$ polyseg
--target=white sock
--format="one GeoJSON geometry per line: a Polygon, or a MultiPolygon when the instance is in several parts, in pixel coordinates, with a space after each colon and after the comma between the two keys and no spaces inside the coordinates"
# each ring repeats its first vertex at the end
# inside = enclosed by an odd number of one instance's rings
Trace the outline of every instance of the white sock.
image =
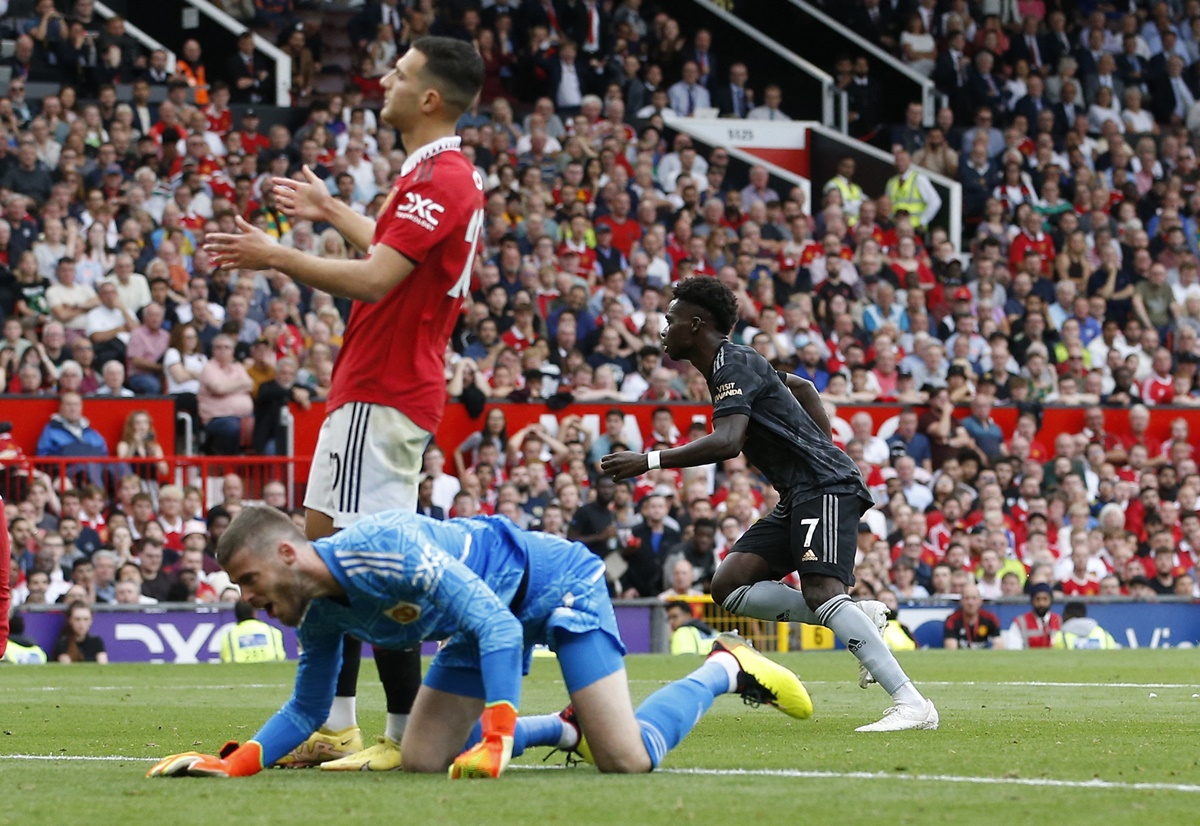
{"type": "Polygon", "coordinates": [[[561,732],[559,740],[556,747],[563,750],[572,750],[577,747],[581,738],[581,734],[577,728],[564,722],[561,726],[561,732]]]}
{"type": "Polygon", "coordinates": [[[385,736],[397,743],[401,742],[409,715],[407,714],[396,714],[388,713],[385,732],[385,736]]]}
{"type": "Polygon", "coordinates": [[[729,685],[728,692],[735,692],[737,689],[737,679],[741,669],[740,664],[735,656],[730,652],[721,650],[717,650],[708,656],[708,662],[715,662],[721,665],[727,673],[729,680],[729,685]]]}
{"type": "Polygon", "coordinates": [[[894,692],[891,695],[896,704],[900,706],[905,706],[916,709],[923,708],[925,703],[925,699],[921,693],[917,691],[911,681],[907,681],[894,692]]]}
{"type": "Polygon", "coordinates": [[[324,728],[337,732],[356,726],[356,697],[352,696],[348,697],[335,696],[328,716],[324,724],[324,728]]]}

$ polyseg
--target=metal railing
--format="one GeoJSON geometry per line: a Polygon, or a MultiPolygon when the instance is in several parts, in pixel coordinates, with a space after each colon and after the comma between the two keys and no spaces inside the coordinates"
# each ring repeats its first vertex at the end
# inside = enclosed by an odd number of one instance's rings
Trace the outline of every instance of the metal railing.
{"type": "MultiPolygon", "coordinates": [[[[961,252],[963,219],[962,202],[962,185],[958,182],[928,170],[922,167],[918,167],[923,175],[936,185],[947,191],[948,196],[944,201],[938,217],[945,216],[947,233],[957,252],[961,252]]],[[[818,124],[810,124],[811,130],[847,146],[853,152],[862,154],[894,166],[895,156],[865,142],[854,140],[818,124]]],[[[814,187],[820,187],[823,183],[814,175],[814,187]]]]}
{"type": "MultiPolygon", "coordinates": [[[[124,19],[125,32],[150,50],[163,50],[167,56],[167,71],[174,74],[176,66],[176,53],[132,23],[128,19],[124,19]]],[[[95,2],[94,8],[97,13],[106,20],[119,15],[112,9],[101,2],[95,2]]]]}
{"type": "Polygon", "coordinates": [[[821,84],[821,123],[844,133],[848,132],[847,114],[848,108],[846,92],[838,89],[832,76],[814,64],[806,60],[710,0],[691,0],[695,4],[758,43],[802,72],[821,84]]]}
{"type": "MultiPolygon", "coordinates": [[[[945,98],[937,89],[931,79],[919,73],[890,53],[880,48],[852,30],[804,0],[785,0],[790,4],[815,19],[853,44],[855,48],[869,55],[905,77],[920,87],[923,110],[923,126],[927,128],[934,126],[937,109],[945,98]]],[[[895,90],[888,88],[889,95],[895,90]]]]}
{"type": "Polygon", "coordinates": [[[59,492],[94,485],[101,487],[111,500],[116,498],[123,479],[131,476],[139,480],[139,492],[150,493],[157,503],[157,491],[162,484],[196,487],[201,493],[204,510],[224,500],[224,479],[229,474],[235,474],[242,485],[242,501],[263,500],[263,487],[272,482],[282,482],[286,488],[288,508],[299,507],[304,497],[306,478],[299,480],[295,465],[309,465],[312,457],[278,456],[167,456],[156,458],[124,458],[112,456],[81,456],[77,457],[29,457],[22,465],[10,465],[0,470],[0,492],[8,501],[21,501],[36,472],[45,473],[59,492]],[[165,474],[159,465],[166,465],[165,474]]]}
{"type": "MultiPolygon", "coordinates": [[[[664,115],[664,124],[673,130],[689,134],[696,141],[713,147],[720,146],[732,157],[750,166],[762,166],[772,175],[795,186],[799,186],[805,191],[806,200],[802,205],[806,211],[810,211],[814,196],[812,181],[777,164],[739,148],[731,140],[717,144],[711,131],[695,128],[701,125],[743,131],[762,126],[765,122],[747,122],[731,119],[723,119],[715,121],[664,115]]],[[[778,129],[786,128],[801,129],[807,128],[812,122],[796,121],[785,124],[773,123],[768,126],[778,129]]]]}
{"type": "MultiPolygon", "coordinates": [[[[255,49],[267,55],[275,64],[275,86],[274,105],[282,107],[291,107],[292,58],[269,41],[257,34],[253,34],[255,49]]],[[[239,35],[249,30],[247,26],[232,17],[224,11],[206,0],[184,0],[189,4],[221,26],[235,35],[239,35]]]]}

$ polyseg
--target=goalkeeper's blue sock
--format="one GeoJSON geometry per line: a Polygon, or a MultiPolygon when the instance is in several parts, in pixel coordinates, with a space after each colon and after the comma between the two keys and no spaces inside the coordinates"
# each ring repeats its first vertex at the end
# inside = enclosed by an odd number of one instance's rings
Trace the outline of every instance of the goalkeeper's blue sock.
{"type": "MultiPolygon", "coordinates": [[[[529,747],[549,747],[565,749],[573,749],[578,743],[578,734],[572,726],[566,724],[559,714],[518,717],[514,735],[512,757],[518,757],[529,747]]],[[[481,722],[477,721],[472,730],[464,747],[464,751],[476,745],[482,738],[481,722]]]]}
{"type": "Polygon", "coordinates": [[[689,675],[656,691],[637,708],[635,715],[641,728],[642,738],[653,767],[657,767],[669,752],[687,736],[711,706],[716,696],[731,691],[730,669],[722,660],[725,656],[734,661],[732,681],[736,681],[737,665],[732,655],[711,656],[704,664],[689,675]]]}

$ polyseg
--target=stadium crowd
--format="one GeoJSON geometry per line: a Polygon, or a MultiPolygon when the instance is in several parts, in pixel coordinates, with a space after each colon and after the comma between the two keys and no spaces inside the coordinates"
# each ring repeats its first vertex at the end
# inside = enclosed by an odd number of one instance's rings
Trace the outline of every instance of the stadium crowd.
{"type": "MultiPolygon", "coordinates": [[[[297,130],[278,123],[262,134],[253,107],[234,119],[228,102],[260,103],[269,75],[246,50],[223,67],[205,67],[199,42],[181,42],[175,73],[81,0],[63,14],[46,0],[0,24],[16,42],[11,81],[0,101],[0,362],[8,393],[60,397],[37,452],[162,458],[145,413],[134,413],[112,451],[85,419],[88,397],[168,395],[195,420],[204,452],[282,454],[279,409],[325,398],[349,306],[273,272],[214,271],[203,239],[242,216],[286,244],[322,257],[356,255],[333,228],[290,219],[275,206],[270,179],[311,169],[356,212],[376,214],[405,158],[392,130],[378,123],[379,79],[410,40],[429,31],[474,40],[488,67],[483,96],[460,123],[463,147],[487,185],[486,219],[468,301],[446,355],[447,391],[481,419],[480,431],[462,444],[429,447],[419,507],[432,516],[503,513],[519,524],[577,538],[607,559],[615,594],[628,597],[703,593],[723,553],[778,497],[741,458],[696,471],[653,470],[632,486],[599,475],[599,458],[609,451],[666,448],[703,434],[704,424],[678,430],[671,404],[710,400],[703,376],[664,357],[659,342],[672,283],[692,275],[720,278],[740,299],[734,339],[817,385],[829,406],[891,401],[904,407],[894,432],[878,433],[869,413],[854,414],[838,440],[859,464],[880,506],[861,523],[857,595],[893,590],[901,599],[956,595],[975,584],[984,599],[1018,595],[1043,582],[1070,596],[1198,596],[1194,558],[1200,550],[1196,440],[1181,417],[1163,442],[1147,434],[1151,406],[1200,406],[1200,191],[1192,130],[1200,129],[1200,1],[1139,3],[1109,14],[1092,3],[871,0],[832,4],[872,39],[936,81],[949,100],[929,129],[916,102],[899,125],[878,122],[880,88],[867,57],[849,55],[831,68],[850,95],[852,132],[895,150],[897,173],[880,192],[863,192],[850,157],[810,192],[779,187],[764,167],[747,167],[668,128],[663,115],[789,120],[785,90],[751,74],[717,38],[639,0],[484,0],[478,3],[370,2],[349,19],[353,60],[346,89],[324,95],[320,15],[282,0],[225,3],[293,54],[293,98],[309,112],[297,130]],[[956,178],[964,189],[964,256],[934,221],[942,205],[921,170],[956,178]],[[500,401],[544,403],[565,414],[556,427],[509,428],[500,401]],[[1077,434],[1041,431],[1046,405],[1086,406],[1087,427],[1077,434]],[[570,411],[572,401],[611,406],[597,433],[570,411]],[[1017,429],[1008,437],[990,415],[998,404],[1018,408],[1017,429]],[[1105,430],[1105,407],[1129,408],[1127,429],[1105,430]],[[59,82],[59,94],[26,100],[26,82],[59,82]],[[623,403],[657,405],[644,432],[623,403]]],[[[219,599],[224,588],[210,550],[243,499],[243,480],[230,474],[217,504],[146,462],[66,490],[37,470],[7,506],[21,573],[17,602],[219,599]]],[[[252,497],[293,510],[283,485],[271,482],[252,497]]]]}

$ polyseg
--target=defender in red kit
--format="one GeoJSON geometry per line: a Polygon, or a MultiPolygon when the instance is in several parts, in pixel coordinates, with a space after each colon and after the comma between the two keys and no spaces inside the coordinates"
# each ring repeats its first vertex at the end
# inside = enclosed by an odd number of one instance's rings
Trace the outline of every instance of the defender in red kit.
{"type": "MultiPolygon", "coordinates": [[[[331,195],[323,182],[305,166],[302,180],[273,179],[277,205],[291,218],[330,223],[368,257],[357,261],[322,259],[280,245],[239,217],[240,234],[211,234],[206,247],[220,266],[248,270],[276,269],[305,284],[354,301],[333,378],[304,501],[308,539],[324,537],[369,515],[396,508],[415,510],[423,454],[443,415],[445,400],[444,351],[471,284],[477,247],[484,225],[484,182],[472,163],[463,156],[454,125],[480,92],[483,76],[482,60],[469,42],[426,36],[415,41],[382,82],[386,96],[380,119],[397,130],[409,156],[375,220],[358,214],[331,195]]],[[[335,701],[325,725],[282,762],[297,766],[319,765],[328,770],[392,770],[400,767],[399,743],[421,679],[419,651],[374,651],[387,697],[388,719],[385,735],[364,750],[354,707],[362,643],[347,636],[335,701]]]]}

